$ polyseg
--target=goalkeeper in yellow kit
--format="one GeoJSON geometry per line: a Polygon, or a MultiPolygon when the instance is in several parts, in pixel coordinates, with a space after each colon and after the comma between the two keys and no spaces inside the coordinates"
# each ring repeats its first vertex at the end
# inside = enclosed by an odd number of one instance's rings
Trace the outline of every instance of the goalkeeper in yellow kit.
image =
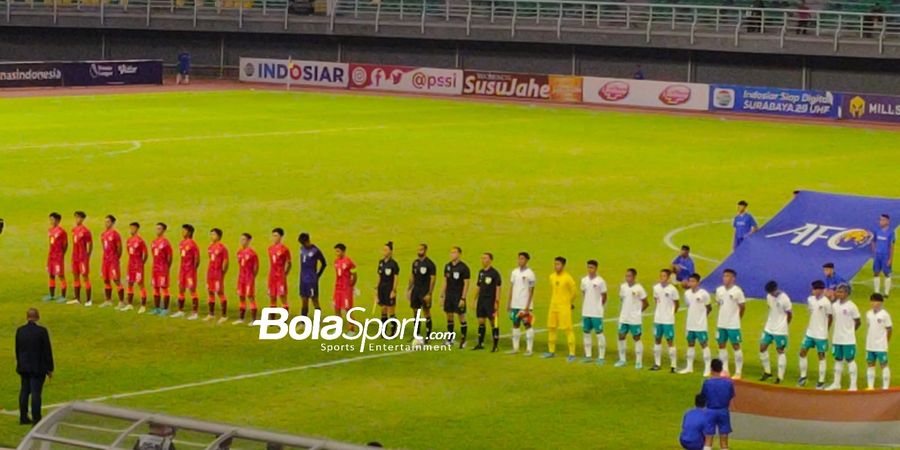
{"type": "Polygon", "coordinates": [[[556,257],[554,261],[554,273],[550,274],[551,298],[548,322],[548,352],[543,354],[544,359],[554,357],[558,330],[566,331],[568,347],[568,362],[575,362],[575,337],[572,322],[572,311],[574,307],[574,302],[578,291],[575,281],[571,275],[565,271],[566,259],[562,257],[556,257]]]}

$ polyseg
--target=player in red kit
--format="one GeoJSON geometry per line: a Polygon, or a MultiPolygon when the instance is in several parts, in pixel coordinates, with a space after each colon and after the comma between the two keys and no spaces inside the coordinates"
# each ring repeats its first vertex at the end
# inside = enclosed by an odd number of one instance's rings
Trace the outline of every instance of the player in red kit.
{"type": "Polygon", "coordinates": [[[60,302],[66,302],[67,285],[64,268],[65,266],[65,257],[68,247],[68,237],[66,231],[60,226],[61,216],[58,212],[52,212],[49,216],[50,227],[48,232],[49,242],[49,250],[48,254],[47,267],[49,278],[49,295],[43,298],[44,301],[56,300],[60,302]],[[56,297],[56,289],[57,281],[59,281],[61,290],[59,297],[56,297]]]}
{"type": "Polygon", "coordinates": [[[243,233],[240,238],[240,249],[237,253],[237,258],[239,266],[237,290],[239,298],[240,318],[233,322],[234,326],[244,323],[247,306],[247,299],[250,303],[251,318],[250,323],[252,325],[257,316],[257,304],[255,298],[255,290],[256,278],[259,268],[259,262],[257,254],[250,245],[252,238],[251,234],[243,233]]]}
{"type": "MultiPolygon", "coordinates": [[[[153,259],[152,268],[152,281],[154,301],[154,308],[151,313],[157,315],[163,314],[163,310],[168,311],[170,299],[170,294],[169,290],[170,282],[170,271],[173,260],[173,250],[169,241],[164,236],[168,226],[161,222],[156,224],[156,238],[151,244],[151,251],[153,259]],[[161,296],[164,300],[164,310],[160,306],[161,296]]],[[[140,314],[145,310],[143,306],[139,311],[140,314]]]]}
{"type": "Polygon", "coordinates": [[[128,254],[127,289],[127,304],[117,308],[122,311],[133,310],[134,286],[136,285],[140,288],[141,308],[138,312],[144,312],[146,308],[147,293],[144,278],[145,264],[148,257],[148,249],[144,240],[139,234],[140,226],[139,222],[132,222],[129,226],[129,232],[130,236],[126,244],[128,254]]]}
{"type": "Polygon", "coordinates": [[[89,278],[90,268],[90,259],[93,248],[93,242],[91,233],[84,224],[86,217],[86,213],[82,211],[74,212],[75,226],[72,230],[72,240],[73,244],[72,259],[73,283],[75,298],[67,302],[69,304],[81,304],[81,287],[84,286],[86,297],[85,306],[92,306],[92,290],[89,278]]]}
{"type": "MultiPolygon", "coordinates": [[[[336,257],[334,265],[336,275],[335,284],[335,288],[333,298],[335,314],[343,317],[353,306],[354,291],[357,280],[356,266],[350,258],[346,256],[346,245],[339,243],[334,246],[336,257]]],[[[351,325],[349,330],[354,331],[355,327],[351,325]]]]}
{"type": "Polygon", "coordinates": [[[290,250],[282,242],[284,234],[284,230],[280,228],[276,228],[272,230],[272,240],[273,244],[268,249],[270,268],[268,283],[268,293],[270,300],[270,307],[276,307],[279,298],[284,309],[289,310],[289,305],[287,297],[287,276],[291,268],[291,257],[290,250]]]}
{"type": "Polygon", "coordinates": [[[105,230],[101,236],[101,240],[103,253],[101,273],[104,284],[105,301],[100,307],[105,307],[112,306],[112,285],[115,284],[118,295],[118,308],[124,307],[124,290],[121,280],[121,267],[122,243],[121,236],[115,228],[116,218],[112,215],[107,215],[104,222],[105,230]]]}
{"type": "Polygon", "coordinates": [[[217,228],[213,228],[210,232],[211,245],[208,248],[208,253],[209,261],[207,273],[208,303],[209,315],[204,319],[208,321],[215,319],[215,299],[217,295],[221,306],[222,316],[217,323],[221,324],[227,321],[227,301],[224,291],[224,279],[228,269],[229,261],[228,250],[221,241],[223,233],[221,229],[217,228]]]}
{"type": "MultiPolygon", "coordinates": [[[[198,279],[197,275],[200,262],[200,252],[199,247],[193,239],[195,228],[189,224],[184,224],[182,227],[182,239],[179,245],[180,258],[180,263],[178,285],[179,292],[178,297],[178,311],[171,316],[174,318],[185,316],[184,309],[186,291],[190,291],[192,300],[192,313],[187,320],[196,320],[199,306],[199,298],[197,292],[197,287],[198,279]]],[[[161,315],[166,315],[168,308],[168,303],[165,308],[161,311],[161,315]]]]}

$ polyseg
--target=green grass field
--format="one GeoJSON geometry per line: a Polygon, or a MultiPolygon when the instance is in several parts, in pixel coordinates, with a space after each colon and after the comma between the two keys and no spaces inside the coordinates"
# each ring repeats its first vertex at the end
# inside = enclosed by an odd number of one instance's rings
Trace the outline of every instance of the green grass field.
{"type": "MultiPolygon", "coordinates": [[[[15,410],[18,379],[13,373],[13,334],[28,307],[38,306],[53,337],[58,370],[44,391],[47,405],[294,367],[296,371],[110,399],[113,404],[355,442],[375,440],[396,448],[675,448],[683,410],[689,407],[702,378],[564,362],[478,352],[406,353],[305,369],[307,365],[358,357],[354,352],[322,353],[317,342],[259,342],[254,329],[39,302],[46,289],[45,273],[47,213],[60,211],[69,230],[74,209],[85,210],[97,240],[105,213],[117,214],[123,235],[128,222],[167,222],[175,244],[180,223],[194,223],[203,250],[208,228],[221,226],[232,254],[242,231],[254,233],[257,252],[264,253],[270,228],[284,226],[293,249],[299,231],[309,231],[323,250],[343,241],[360,268],[361,305],[370,308],[381,245],[393,239],[405,284],[417,242],[428,242],[436,264],[445,262],[450,245],[460,245],[474,273],[480,252],[492,251],[503,275],[514,267],[516,251],[528,250],[538,277],[536,327],[544,328],[549,291],[546,282],[555,255],[568,256],[572,273],[580,278],[585,260],[596,257],[607,283],[616,287],[627,267],[635,266],[648,290],[675,253],[662,242],[665,234],[679,226],[731,218],[736,200],[747,199],[757,217],[770,217],[788,201],[794,188],[895,197],[900,194],[893,180],[900,165],[896,132],[821,126],[424,99],[246,90],[217,92],[0,99],[0,213],[8,227],[0,237],[0,345],[2,408],[15,410]]],[[[673,237],[706,257],[721,259],[730,251],[730,226],[721,223],[689,229],[673,237]]],[[[765,317],[765,304],[752,302],[744,319],[746,378],[755,379],[761,372],[755,348],[765,317]]],[[[0,444],[15,445],[27,430],[12,415],[0,416],[0,444]]],[[[796,346],[808,319],[801,308],[792,327],[788,385],[797,378],[796,346]]],[[[853,297],[867,310],[871,275],[865,269],[853,297]]],[[[734,449],[806,448],[737,441],[734,449]]],[[[608,362],[615,358],[614,324],[607,324],[608,362]]],[[[93,258],[95,291],[101,292],[99,247],[93,258]]],[[[234,270],[227,279],[232,314],[236,313],[234,270]]],[[[620,302],[612,294],[607,317],[617,317],[620,302]]],[[[329,298],[334,273],[329,269],[322,284],[329,298]]],[[[652,358],[651,338],[645,334],[645,367],[652,358]]],[[[683,315],[679,315],[679,353],[683,359],[683,315]]],[[[294,310],[298,307],[295,272],[290,285],[294,310]]],[[[536,350],[544,351],[547,333],[537,333],[536,350]]],[[[711,271],[713,263],[697,261],[700,272],[711,271]]],[[[407,303],[399,301],[400,316],[411,314],[407,303]]],[[[444,319],[436,314],[435,330],[444,330],[444,319]]],[[[900,308],[890,302],[888,310],[900,318],[900,308]]],[[[900,361],[900,345],[895,345],[891,357],[900,361]]],[[[257,291],[266,292],[262,276],[257,291]]]]}

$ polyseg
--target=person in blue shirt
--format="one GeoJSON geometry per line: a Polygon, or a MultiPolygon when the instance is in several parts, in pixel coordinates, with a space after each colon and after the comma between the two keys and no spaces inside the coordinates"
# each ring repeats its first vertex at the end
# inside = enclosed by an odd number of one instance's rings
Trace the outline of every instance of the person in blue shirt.
{"type": "Polygon", "coordinates": [[[888,298],[891,287],[892,260],[893,256],[895,239],[895,233],[893,228],[890,224],[890,216],[887,214],[881,214],[879,221],[879,227],[873,231],[873,239],[871,246],[874,253],[873,269],[874,273],[874,293],[883,294],[884,298],[888,298]],[[881,274],[884,274],[884,291],[881,290],[881,274]]]}
{"type": "Polygon", "coordinates": [[[834,299],[834,292],[837,287],[842,284],[847,284],[846,280],[836,273],[834,263],[828,262],[823,265],[823,270],[825,277],[824,279],[825,287],[824,295],[828,298],[832,300],[834,299]]]}
{"type": "Polygon", "coordinates": [[[758,229],[758,225],[754,217],[747,211],[748,205],[746,201],[742,200],[738,202],[738,213],[733,220],[733,227],[735,231],[734,235],[733,248],[737,248],[743,241],[758,229]]]}
{"type": "Polygon", "coordinates": [[[638,80],[643,80],[645,79],[645,75],[640,64],[638,64],[636,68],[636,70],[633,74],[633,79],[638,80]]]}
{"type": "Polygon", "coordinates": [[[672,271],[676,277],[676,281],[681,285],[683,289],[687,289],[688,278],[695,272],[695,265],[693,260],[690,255],[691,248],[687,245],[682,245],[680,252],[676,258],[672,262],[672,271]]]}
{"type": "Polygon", "coordinates": [[[177,57],[177,66],[176,85],[184,83],[186,85],[190,83],[191,54],[184,49],[181,50],[177,57]]]}
{"type": "Polygon", "coordinates": [[[688,410],[684,415],[682,423],[682,430],[679,439],[682,448],[688,450],[703,450],[705,443],[704,430],[707,423],[706,398],[702,393],[695,396],[695,408],[688,410]]]}
{"type": "Polygon", "coordinates": [[[710,366],[712,376],[704,381],[701,392],[707,399],[707,422],[704,430],[705,442],[703,450],[712,450],[713,439],[717,433],[720,438],[720,449],[728,449],[728,435],[732,432],[729,409],[731,401],[735,396],[734,384],[731,378],[722,374],[723,366],[723,361],[717,358],[712,360],[710,366]]]}

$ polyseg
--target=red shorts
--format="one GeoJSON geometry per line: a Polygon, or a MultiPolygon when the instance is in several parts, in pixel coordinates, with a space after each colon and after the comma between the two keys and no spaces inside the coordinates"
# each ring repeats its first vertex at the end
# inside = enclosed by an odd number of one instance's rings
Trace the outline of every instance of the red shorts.
{"type": "Polygon", "coordinates": [[[65,275],[64,267],[65,263],[63,257],[57,258],[49,258],[47,265],[48,275],[55,277],[64,277],[65,275]]]}
{"type": "Polygon", "coordinates": [[[353,306],[353,290],[335,290],[333,298],[333,302],[335,310],[350,310],[353,306]]]}
{"type": "Polygon", "coordinates": [[[197,276],[196,269],[192,271],[179,271],[179,289],[196,289],[197,285],[197,276]]]}
{"type": "Polygon", "coordinates": [[[74,277],[88,276],[90,272],[90,260],[83,260],[77,261],[73,259],[72,264],[72,271],[74,277]]]}
{"type": "Polygon", "coordinates": [[[142,284],[144,279],[144,272],[143,268],[139,269],[133,269],[129,268],[127,276],[127,282],[130,284],[142,284]]]}
{"type": "Polygon", "coordinates": [[[270,277],[268,285],[268,295],[278,297],[287,297],[287,283],[286,279],[271,279],[270,277]]]}
{"type": "Polygon", "coordinates": [[[152,284],[154,288],[164,289],[169,288],[170,282],[170,273],[153,273],[152,284]]]}
{"type": "Polygon", "coordinates": [[[222,274],[213,274],[207,276],[207,291],[219,294],[224,293],[224,282],[222,274]]]}
{"type": "Polygon", "coordinates": [[[121,276],[120,269],[120,263],[117,261],[103,261],[101,269],[101,274],[104,281],[119,281],[121,276]]]}
{"type": "Polygon", "coordinates": [[[243,281],[239,280],[237,287],[238,297],[255,297],[255,282],[251,281],[243,281]]]}

